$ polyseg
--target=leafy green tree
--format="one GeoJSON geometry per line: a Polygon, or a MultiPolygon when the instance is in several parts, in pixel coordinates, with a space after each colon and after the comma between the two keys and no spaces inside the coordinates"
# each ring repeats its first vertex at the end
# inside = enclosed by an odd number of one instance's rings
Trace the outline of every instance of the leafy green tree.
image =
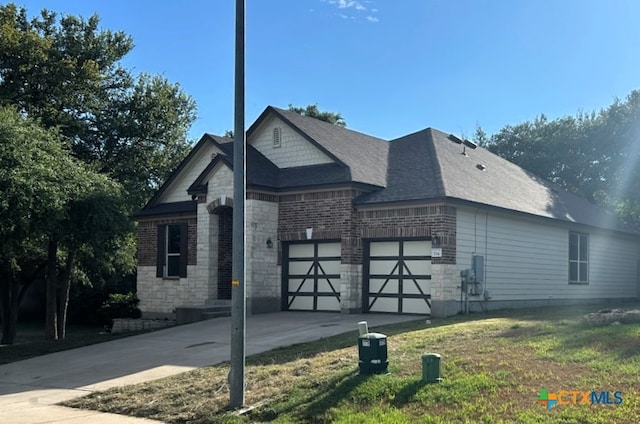
{"type": "MultiPolygon", "coordinates": [[[[15,222],[8,227],[0,262],[2,286],[0,297],[3,308],[3,324],[15,329],[16,305],[24,292],[19,291],[44,272],[48,282],[47,337],[63,337],[68,297],[68,283],[72,280],[95,284],[110,282],[133,274],[135,259],[135,237],[128,215],[139,209],[188,152],[187,132],[195,117],[195,103],[180,87],[159,76],[146,75],[134,76],[121,65],[121,59],[134,47],[131,38],[124,33],[99,29],[99,17],[60,16],[44,9],[37,17],[29,18],[25,9],[9,4],[0,6],[0,105],[18,112],[15,117],[6,108],[6,133],[3,140],[13,140],[2,147],[6,169],[21,170],[3,176],[3,191],[0,196],[4,206],[18,202],[20,192],[40,202],[22,200],[24,208],[1,209],[15,222]],[[40,189],[37,197],[29,196],[28,183],[40,189]],[[41,170],[34,161],[19,162],[23,158],[41,157],[41,170]],[[46,203],[46,220],[38,215],[46,203]],[[20,140],[28,146],[14,146],[14,140],[20,140]],[[29,217],[27,226],[20,217],[29,217]],[[31,135],[17,137],[17,133],[31,135]]],[[[6,340],[15,336],[7,326],[6,340]]]]}
{"type": "Polygon", "coordinates": [[[123,234],[131,231],[132,225],[127,217],[123,193],[121,186],[105,176],[92,171],[82,164],[78,164],[72,175],[69,186],[73,195],[68,201],[64,215],[53,232],[49,236],[49,249],[55,249],[56,245],[63,249],[64,264],[61,268],[58,264],[59,251],[49,250],[50,267],[47,271],[47,291],[46,336],[50,339],[64,339],[66,325],[71,283],[77,256],[79,251],[104,253],[109,252],[111,256],[123,234]]]}
{"type": "Polygon", "coordinates": [[[25,264],[30,264],[30,259],[44,256],[45,246],[47,251],[46,272],[47,287],[46,336],[51,339],[64,338],[69,289],[77,252],[82,249],[104,252],[113,249],[122,235],[131,231],[131,223],[126,217],[123,192],[119,184],[95,172],[72,156],[62,137],[56,131],[43,129],[35,122],[5,107],[0,109],[0,213],[0,236],[4,241],[0,247],[0,284],[2,296],[2,344],[10,344],[14,341],[21,282],[19,275],[25,264]],[[59,259],[65,264],[60,268],[59,259]]]}
{"type": "MultiPolygon", "coordinates": [[[[590,114],[581,113],[552,120],[543,115],[538,116],[535,120],[506,126],[492,136],[482,140],[482,144],[495,153],[540,176],[544,177],[568,190],[606,207],[615,208],[622,219],[640,225],[640,186],[636,182],[640,176],[640,126],[640,91],[634,90],[623,100],[617,99],[608,107],[590,114]]],[[[476,140],[481,140],[482,133],[476,132],[476,140]]]]}
{"type": "Polygon", "coordinates": [[[63,216],[69,196],[65,171],[74,168],[76,164],[64,149],[62,139],[53,131],[43,129],[32,120],[26,119],[8,108],[0,108],[0,220],[3,224],[0,228],[0,236],[4,242],[0,244],[0,281],[2,304],[2,343],[12,343],[15,336],[19,291],[18,274],[25,259],[40,255],[42,245],[46,243],[48,235],[53,232],[59,219],[63,216]]]}
{"type": "Polygon", "coordinates": [[[10,4],[0,7],[0,104],[11,105],[27,116],[40,119],[41,124],[47,128],[57,127],[71,142],[74,155],[122,184],[128,194],[130,212],[140,208],[153,192],[179,163],[189,150],[188,131],[196,116],[194,100],[176,85],[159,76],[143,75],[135,78],[119,63],[133,47],[133,40],[124,33],[99,29],[99,17],[95,15],[86,20],[75,16],[58,17],[56,13],[45,10],[37,17],[30,20],[25,9],[10,4]]]}
{"type": "Polygon", "coordinates": [[[337,113],[325,111],[320,111],[317,104],[312,104],[305,107],[300,107],[289,105],[289,110],[304,116],[315,118],[342,127],[346,127],[346,122],[340,113],[337,113]]]}

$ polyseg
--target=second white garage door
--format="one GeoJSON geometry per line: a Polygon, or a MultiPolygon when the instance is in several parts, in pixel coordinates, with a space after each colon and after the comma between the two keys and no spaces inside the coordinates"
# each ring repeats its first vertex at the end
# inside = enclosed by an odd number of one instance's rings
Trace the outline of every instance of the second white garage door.
{"type": "Polygon", "coordinates": [[[380,312],[430,314],[431,274],[431,240],[388,240],[386,241],[371,241],[365,244],[364,299],[366,312],[380,312]]]}

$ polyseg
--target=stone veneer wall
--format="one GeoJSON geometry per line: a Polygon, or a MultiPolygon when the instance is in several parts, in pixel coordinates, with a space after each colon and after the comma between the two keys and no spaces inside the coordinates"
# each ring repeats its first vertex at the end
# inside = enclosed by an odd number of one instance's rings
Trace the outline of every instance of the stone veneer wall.
{"type": "MultiPolygon", "coordinates": [[[[138,266],[137,273],[138,282],[137,285],[137,291],[140,302],[139,307],[141,310],[144,318],[175,318],[175,308],[184,305],[193,305],[197,303],[193,299],[203,299],[202,305],[207,294],[207,288],[198,286],[194,278],[186,278],[164,279],[156,277],[156,266],[138,266]]],[[[196,275],[196,266],[192,265],[187,265],[187,275],[196,275]]]]}
{"type": "Polygon", "coordinates": [[[341,286],[340,290],[341,294],[341,310],[348,313],[362,313],[362,302],[363,272],[363,268],[361,264],[351,264],[341,263],[341,286]]]}
{"type": "Polygon", "coordinates": [[[273,117],[268,119],[260,125],[257,132],[252,135],[251,145],[259,151],[279,168],[285,168],[333,163],[331,159],[287,124],[278,118],[273,117]],[[276,148],[273,143],[273,132],[275,128],[279,128],[281,145],[276,148]]]}
{"type": "Polygon", "coordinates": [[[198,213],[197,218],[198,222],[197,235],[197,285],[207,288],[206,300],[217,299],[218,275],[218,235],[219,219],[218,215],[210,213],[205,197],[203,202],[198,204],[198,213]]]}
{"type": "Polygon", "coordinates": [[[207,287],[199,283],[197,265],[197,217],[177,217],[173,218],[159,217],[159,218],[142,220],[138,223],[137,242],[137,256],[138,260],[137,275],[137,293],[140,300],[139,306],[145,318],[172,317],[176,306],[180,306],[184,304],[193,304],[193,299],[202,299],[203,305],[207,295],[207,287]],[[179,224],[187,222],[188,241],[187,252],[187,278],[158,278],[156,272],[158,225],[165,224],[179,224]]]}
{"type": "MultiPolygon", "coordinates": [[[[433,258],[432,289],[432,315],[451,315],[458,294],[459,272],[455,264],[456,250],[456,208],[444,204],[390,209],[354,209],[352,202],[361,192],[351,189],[308,193],[276,195],[267,193],[249,192],[247,196],[246,237],[248,257],[246,263],[248,310],[251,314],[280,310],[281,286],[281,241],[306,240],[306,228],[313,228],[313,240],[340,240],[342,245],[341,284],[341,309],[345,312],[360,312],[362,308],[363,267],[362,269],[362,239],[440,236],[443,253],[442,258],[433,258]],[[272,239],[273,248],[267,247],[266,240],[272,239]]],[[[217,298],[218,274],[218,216],[209,212],[204,204],[198,204],[198,215],[201,225],[196,230],[196,217],[140,221],[138,232],[138,289],[141,311],[155,311],[157,316],[171,314],[176,306],[205,304],[207,300],[217,298]],[[184,279],[166,279],[156,278],[157,225],[184,222],[188,223],[189,242],[188,253],[188,277],[184,279]]]]}
{"type": "Polygon", "coordinates": [[[278,197],[271,194],[248,192],[246,203],[246,239],[247,259],[245,263],[245,270],[247,278],[246,293],[248,301],[247,310],[251,313],[275,312],[281,310],[281,287],[278,263],[278,197]],[[268,247],[267,242],[270,238],[273,247],[268,247]]]}

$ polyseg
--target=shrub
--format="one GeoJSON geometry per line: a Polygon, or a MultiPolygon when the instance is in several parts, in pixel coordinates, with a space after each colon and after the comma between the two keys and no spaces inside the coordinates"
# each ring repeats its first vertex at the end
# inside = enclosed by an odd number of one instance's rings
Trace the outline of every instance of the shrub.
{"type": "Polygon", "coordinates": [[[109,294],[108,298],[102,305],[100,309],[100,313],[103,317],[109,330],[112,326],[114,318],[141,318],[141,311],[137,307],[139,300],[133,292],[130,292],[125,294],[118,293],[114,294],[109,294]]]}

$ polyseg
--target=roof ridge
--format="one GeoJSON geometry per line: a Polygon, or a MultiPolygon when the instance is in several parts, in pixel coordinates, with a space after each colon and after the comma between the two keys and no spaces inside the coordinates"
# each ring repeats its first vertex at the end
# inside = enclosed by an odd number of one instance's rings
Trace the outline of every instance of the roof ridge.
{"type": "Polygon", "coordinates": [[[435,142],[435,138],[433,136],[433,131],[439,131],[429,127],[424,130],[428,135],[428,142],[427,144],[429,151],[430,160],[434,170],[435,170],[434,175],[437,179],[435,182],[437,185],[438,192],[443,193],[447,193],[444,184],[444,179],[442,173],[442,167],[438,159],[438,154],[436,150],[435,142]]]}
{"type": "Polygon", "coordinates": [[[300,114],[294,111],[288,109],[284,109],[274,106],[267,106],[280,114],[295,116],[301,118],[299,119],[314,120],[310,122],[318,123],[323,126],[329,129],[340,131],[345,131],[353,133],[382,141],[388,142],[388,140],[375,136],[344,126],[336,125],[318,118],[300,114]]]}

